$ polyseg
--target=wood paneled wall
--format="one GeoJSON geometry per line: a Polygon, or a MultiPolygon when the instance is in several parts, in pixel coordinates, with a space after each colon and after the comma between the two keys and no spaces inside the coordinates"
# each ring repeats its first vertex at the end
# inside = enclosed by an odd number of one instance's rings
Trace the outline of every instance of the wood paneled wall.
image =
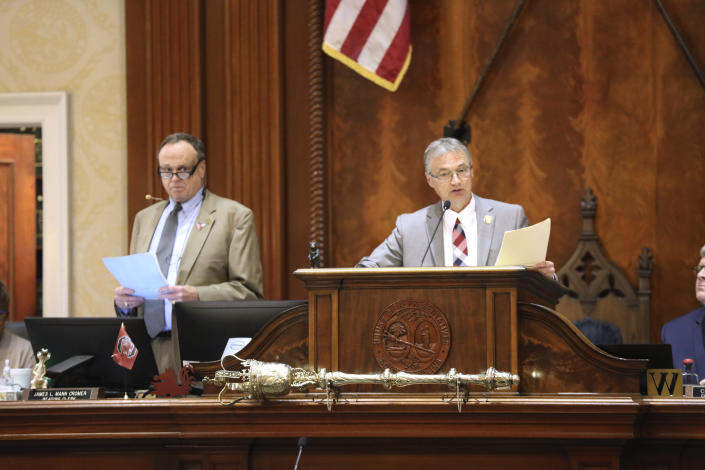
{"type": "MultiPolygon", "coordinates": [[[[267,298],[298,298],[306,294],[290,272],[306,264],[306,250],[311,230],[311,170],[312,138],[323,147],[320,188],[327,266],[351,266],[391,232],[397,214],[418,209],[437,198],[423,179],[422,153],[428,142],[442,135],[442,127],[459,113],[516,0],[410,0],[413,53],[410,69],[396,94],[387,92],[331,59],[322,59],[318,83],[310,79],[316,64],[310,36],[322,3],[315,0],[127,1],[128,121],[130,217],[144,205],[143,193],[160,190],[153,168],[154,150],[165,133],[182,129],[202,135],[209,150],[209,185],[214,191],[241,201],[255,210],[264,263],[267,298]],[[168,65],[172,73],[156,74],[168,65]]],[[[608,254],[636,285],[636,258],[643,244],[654,250],[652,337],[656,341],[661,324],[696,307],[690,270],[705,239],[705,192],[700,187],[705,178],[705,94],[653,2],[638,0],[528,1],[469,114],[475,170],[474,190],[478,195],[523,204],[532,223],[550,216],[554,224],[548,256],[559,265],[569,258],[581,229],[578,205],[585,186],[592,186],[598,199],[596,229],[608,254]]],[[[698,0],[663,0],[701,65],[705,66],[704,3],[698,0]]]]}
{"type": "MultiPolygon", "coordinates": [[[[653,3],[630,0],[603,2],[573,0],[560,2],[528,1],[468,118],[474,134],[470,148],[475,164],[474,190],[477,194],[523,205],[532,223],[551,216],[553,227],[548,257],[559,265],[569,259],[580,232],[579,200],[585,186],[593,187],[598,200],[596,228],[608,255],[623,269],[636,286],[636,259],[643,244],[654,251],[652,339],[656,340],[663,323],[696,307],[690,266],[698,260],[697,252],[705,240],[705,194],[700,183],[705,180],[705,143],[702,124],[705,120],[705,94],[653,3]]],[[[329,61],[331,80],[329,116],[332,218],[335,266],[347,266],[371,251],[392,229],[396,215],[433,203],[436,197],[423,178],[422,153],[427,143],[442,134],[443,124],[457,116],[516,1],[467,0],[431,2],[411,0],[413,54],[411,68],[395,95],[359,78],[342,65],[329,61]]],[[[705,67],[705,30],[697,25],[705,13],[703,1],[664,1],[700,63],[705,67]]]]}
{"type": "Polygon", "coordinates": [[[283,249],[284,239],[283,208],[285,201],[283,191],[281,86],[281,3],[275,0],[251,1],[191,0],[126,0],[128,100],[128,152],[129,218],[145,206],[144,193],[165,195],[156,173],[156,150],[163,137],[174,132],[190,132],[205,141],[207,156],[207,187],[217,194],[237,200],[253,209],[264,267],[264,288],[269,298],[285,298],[283,249]]]}

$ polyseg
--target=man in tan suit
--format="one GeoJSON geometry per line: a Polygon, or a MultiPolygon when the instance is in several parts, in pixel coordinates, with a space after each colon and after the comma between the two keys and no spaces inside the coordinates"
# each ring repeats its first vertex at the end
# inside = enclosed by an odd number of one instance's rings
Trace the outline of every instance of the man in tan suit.
{"type": "Polygon", "coordinates": [[[185,133],[177,133],[166,137],[158,150],[159,174],[170,200],[154,204],[136,214],[130,245],[130,253],[153,252],[169,284],[160,289],[159,300],[146,300],[135,296],[132,289],[117,287],[114,292],[114,299],[118,315],[144,316],[158,368],[161,374],[167,367],[179,371],[177,346],[171,337],[171,306],[174,302],[219,300],[262,299],[262,272],[258,242],[251,210],[238,202],[220,197],[206,190],[204,184],[206,169],[204,144],[197,138],[185,133]]]}

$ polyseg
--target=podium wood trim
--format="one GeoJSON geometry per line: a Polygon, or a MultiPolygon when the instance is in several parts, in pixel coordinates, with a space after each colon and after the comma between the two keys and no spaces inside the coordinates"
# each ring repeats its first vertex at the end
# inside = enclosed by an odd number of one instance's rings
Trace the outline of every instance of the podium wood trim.
{"type": "Polygon", "coordinates": [[[371,352],[371,336],[374,324],[384,310],[398,301],[417,300],[430,303],[437,307],[455,324],[452,328],[453,341],[450,354],[441,371],[455,368],[465,373],[477,373],[491,366],[503,371],[519,374],[519,327],[517,301],[536,302],[552,308],[563,293],[561,286],[536,272],[522,267],[471,267],[467,268],[389,268],[367,269],[338,268],[298,270],[293,274],[304,282],[309,292],[309,367],[318,370],[322,368],[357,373],[381,371],[371,352]]]}
{"type": "MultiPolygon", "coordinates": [[[[519,267],[477,267],[473,268],[397,268],[355,269],[345,268],[297,270],[294,275],[304,281],[309,292],[308,365],[313,369],[339,370],[350,373],[377,373],[387,366],[376,357],[372,342],[375,326],[384,312],[404,304],[429,304],[446,316],[450,330],[451,342],[448,354],[437,373],[446,373],[452,368],[467,374],[479,373],[491,367],[518,375],[521,380],[513,389],[513,393],[639,393],[639,377],[646,368],[646,361],[615,358],[598,349],[561,315],[552,310],[565,291],[559,284],[535,271],[519,267]]],[[[430,393],[430,386],[414,386],[407,389],[409,393],[430,393]]],[[[360,386],[349,389],[354,393],[374,392],[372,386],[360,386]]],[[[411,330],[405,341],[416,344],[411,330]]]]}
{"type": "Polygon", "coordinates": [[[332,289],[324,289],[309,292],[309,367],[317,371],[323,368],[330,370],[338,370],[338,290],[332,289]]]}
{"type": "Polygon", "coordinates": [[[514,374],[518,374],[518,345],[517,294],[516,289],[488,288],[486,292],[487,356],[486,368],[493,367],[499,370],[508,371],[514,374]],[[498,309],[501,305],[503,315],[500,316],[498,309]],[[508,331],[510,335],[502,334],[502,331],[508,331]]]}

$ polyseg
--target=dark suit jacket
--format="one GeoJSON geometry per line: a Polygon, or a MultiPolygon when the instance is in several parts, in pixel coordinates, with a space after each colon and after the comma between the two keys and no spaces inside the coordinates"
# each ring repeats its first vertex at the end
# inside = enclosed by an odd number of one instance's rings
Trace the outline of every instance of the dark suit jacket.
{"type": "MultiPolygon", "coordinates": [[[[398,217],[393,231],[385,241],[376,248],[370,256],[361,259],[355,267],[421,267],[421,260],[442,214],[440,201],[410,214],[403,214],[398,217]]],[[[477,219],[478,235],[478,252],[477,261],[479,266],[491,266],[495,264],[505,231],[518,229],[529,225],[522,206],[483,198],[473,194],[477,219]]],[[[444,254],[442,228],[440,228],[433,239],[429,253],[424,260],[423,266],[444,266],[444,254]]]]}
{"type": "Polygon", "coordinates": [[[701,307],[697,309],[673,320],[665,324],[661,331],[661,342],[665,344],[671,344],[674,368],[683,368],[683,359],[690,358],[694,360],[694,370],[698,375],[701,381],[705,376],[705,345],[703,339],[703,327],[702,323],[705,318],[705,307],[701,307]]]}

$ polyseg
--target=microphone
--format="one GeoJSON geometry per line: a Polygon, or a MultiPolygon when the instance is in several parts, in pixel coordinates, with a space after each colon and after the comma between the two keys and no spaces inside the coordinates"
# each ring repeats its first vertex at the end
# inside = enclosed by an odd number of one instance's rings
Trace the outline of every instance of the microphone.
{"type": "Polygon", "coordinates": [[[150,194],[146,194],[145,196],[145,200],[152,201],[162,201],[165,199],[158,197],[153,196],[150,194]]]}
{"type": "Polygon", "coordinates": [[[426,256],[428,253],[437,231],[443,218],[444,213],[450,208],[451,204],[450,200],[445,200],[442,204],[442,213],[432,235],[425,252],[422,258],[420,265],[422,266],[426,256]]]}
{"type": "Polygon", "coordinates": [[[298,439],[298,454],[294,468],[294,470],[297,470],[298,466],[302,453],[304,447],[306,446],[307,442],[307,437],[303,436],[298,439]]]}

